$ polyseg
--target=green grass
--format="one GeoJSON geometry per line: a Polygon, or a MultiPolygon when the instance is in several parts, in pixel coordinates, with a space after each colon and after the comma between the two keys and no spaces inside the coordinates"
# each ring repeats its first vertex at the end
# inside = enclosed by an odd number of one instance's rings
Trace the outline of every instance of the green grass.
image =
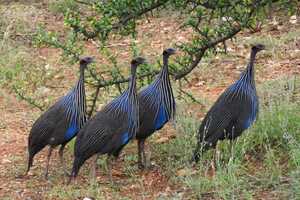
{"type": "MultiPolygon", "coordinates": [[[[54,13],[57,14],[61,14],[67,11],[68,9],[73,10],[79,10],[78,6],[75,1],[71,0],[50,0],[49,3],[49,10],[54,13]]],[[[86,2],[88,2],[87,0],[86,2]]]]}

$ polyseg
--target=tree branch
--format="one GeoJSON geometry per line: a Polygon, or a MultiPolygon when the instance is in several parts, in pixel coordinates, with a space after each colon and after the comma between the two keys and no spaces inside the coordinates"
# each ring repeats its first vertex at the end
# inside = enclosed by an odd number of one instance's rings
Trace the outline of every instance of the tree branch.
{"type": "Polygon", "coordinates": [[[93,3],[88,2],[79,0],[74,0],[75,2],[81,4],[91,6],[93,6],[93,3]]]}
{"type": "Polygon", "coordinates": [[[239,32],[242,30],[241,26],[239,26],[234,28],[233,29],[233,30],[225,36],[217,38],[216,39],[209,42],[204,46],[198,49],[199,52],[195,55],[195,59],[193,61],[187,68],[180,72],[175,75],[175,80],[181,79],[191,72],[197,66],[201,60],[206,50],[213,47],[219,43],[223,42],[233,37],[239,32]]]}
{"type": "Polygon", "coordinates": [[[93,101],[91,108],[88,114],[88,119],[90,119],[95,109],[97,101],[98,96],[100,91],[100,87],[97,87],[93,101]]]}
{"type": "MultiPolygon", "coordinates": [[[[94,84],[87,82],[89,84],[95,87],[96,87],[95,95],[92,101],[92,105],[90,111],[88,113],[88,117],[89,119],[92,115],[95,109],[97,101],[99,94],[101,88],[106,87],[113,85],[117,85],[117,86],[123,83],[125,83],[129,81],[129,78],[126,79],[124,78],[118,80],[114,80],[103,82],[103,80],[101,84],[101,80],[95,77],[93,78],[96,79],[98,83],[99,84],[94,84]]],[[[159,73],[159,71],[154,71],[142,75],[138,77],[138,79],[142,79],[146,77],[153,76],[159,73]]]]}
{"type": "Polygon", "coordinates": [[[162,6],[168,2],[170,0],[163,0],[159,1],[151,5],[150,7],[146,8],[145,8],[134,14],[127,15],[127,16],[122,19],[117,23],[114,26],[113,24],[113,29],[119,29],[121,27],[126,25],[129,21],[145,14],[162,6]]]}
{"type": "Polygon", "coordinates": [[[23,100],[27,102],[31,105],[37,108],[41,111],[44,111],[45,110],[44,106],[37,104],[32,98],[28,97],[27,97],[20,92],[17,88],[16,86],[12,86],[12,88],[17,96],[23,100]]]}
{"type": "MultiPolygon", "coordinates": [[[[124,26],[126,26],[129,21],[141,16],[166,4],[169,0],[161,0],[151,5],[150,7],[146,8],[143,9],[136,13],[127,15],[126,17],[120,19],[119,21],[112,25],[112,30],[116,30],[124,26]]],[[[92,39],[96,37],[101,33],[105,33],[104,32],[103,30],[90,31],[87,31],[87,29],[83,27],[77,26],[79,25],[72,24],[71,27],[75,30],[73,31],[81,33],[88,39],[92,39]]]]}
{"type": "MultiPolygon", "coordinates": [[[[97,88],[97,87],[101,88],[106,87],[113,85],[116,85],[124,83],[129,82],[129,78],[121,78],[123,79],[112,80],[99,82],[98,84],[91,83],[87,82],[87,84],[89,84],[97,88]]],[[[146,77],[153,76],[159,73],[159,71],[153,71],[151,72],[150,72],[143,74],[139,76],[138,75],[138,79],[142,79],[146,77]]]]}

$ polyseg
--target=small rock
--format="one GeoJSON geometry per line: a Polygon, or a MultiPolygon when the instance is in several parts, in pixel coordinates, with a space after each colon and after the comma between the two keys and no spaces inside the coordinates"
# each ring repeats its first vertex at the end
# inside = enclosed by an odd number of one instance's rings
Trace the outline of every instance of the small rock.
{"type": "Polygon", "coordinates": [[[177,171],[176,174],[178,176],[184,176],[188,175],[188,171],[185,169],[181,169],[177,171]]]}
{"type": "Polygon", "coordinates": [[[50,89],[46,87],[42,86],[43,87],[39,87],[37,90],[38,93],[43,96],[48,94],[50,91],[50,89]]]}
{"type": "Polygon", "coordinates": [[[84,197],[83,200],[94,200],[94,198],[88,197],[84,197]]]}
{"type": "Polygon", "coordinates": [[[13,162],[8,159],[2,159],[1,163],[4,164],[10,163],[13,162]]]}
{"type": "Polygon", "coordinates": [[[200,81],[194,85],[198,87],[200,86],[203,86],[205,83],[205,81],[200,81]]]}
{"type": "Polygon", "coordinates": [[[46,70],[49,70],[50,69],[50,65],[48,64],[46,64],[45,67],[46,70]]]}
{"type": "Polygon", "coordinates": [[[297,22],[297,17],[298,16],[294,15],[290,17],[289,22],[292,24],[296,24],[297,22]]]}
{"type": "Polygon", "coordinates": [[[169,141],[171,139],[168,137],[163,137],[159,138],[157,141],[156,139],[156,143],[160,143],[158,144],[162,143],[165,143],[169,141]]]}

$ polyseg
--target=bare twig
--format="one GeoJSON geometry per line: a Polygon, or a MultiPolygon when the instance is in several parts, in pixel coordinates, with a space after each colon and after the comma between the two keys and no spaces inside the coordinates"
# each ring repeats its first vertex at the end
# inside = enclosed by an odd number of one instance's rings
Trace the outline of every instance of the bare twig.
{"type": "Polygon", "coordinates": [[[77,3],[82,4],[90,6],[93,6],[93,3],[88,2],[79,0],[73,0],[77,3]]]}
{"type": "Polygon", "coordinates": [[[88,119],[90,119],[95,109],[98,97],[100,91],[100,87],[97,87],[96,89],[95,96],[94,96],[92,105],[90,110],[88,114],[88,119]]]}
{"type": "Polygon", "coordinates": [[[204,104],[202,103],[193,96],[193,95],[186,91],[181,88],[179,88],[180,93],[181,92],[188,97],[195,103],[202,105],[204,104]]]}
{"type": "Polygon", "coordinates": [[[44,111],[45,110],[45,106],[43,105],[39,105],[39,104],[35,102],[35,100],[31,98],[26,96],[21,92],[18,90],[16,86],[13,86],[12,88],[17,96],[22,100],[26,101],[27,102],[31,105],[37,108],[41,111],[44,111]]]}
{"type": "MultiPolygon", "coordinates": [[[[112,85],[116,85],[124,83],[129,82],[129,78],[123,78],[119,79],[106,81],[103,81],[99,83],[95,84],[93,83],[89,83],[88,81],[88,85],[89,84],[97,88],[97,87],[104,88],[102,87],[107,87],[112,85]]],[[[150,72],[143,74],[138,77],[138,79],[142,79],[146,77],[153,76],[159,73],[159,71],[154,71],[150,72]]]]}
{"type": "Polygon", "coordinates": [[[223,42],[231,38],[239,32],[242,30],[241,26],[240,26],[233,28],[232,31],[225,35],[225,36],[217,38],[216,39],[209,42],[205,45],[197,50],[199,51],[195,56],[195,58],[189,66],[182,71],[176,74],[175,77],[176,80],[180,79],[184,77],[188,74],[198,65],[207,49],[211,48],[218,44],[219,43],[223,42]]]}

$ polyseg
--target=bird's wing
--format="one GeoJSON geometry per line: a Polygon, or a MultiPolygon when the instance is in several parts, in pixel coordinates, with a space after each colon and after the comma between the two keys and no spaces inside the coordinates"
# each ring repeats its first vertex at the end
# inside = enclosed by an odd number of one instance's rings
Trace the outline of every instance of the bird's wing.
{"type": "Polygon", "coordinates": [[[84,127],[80,130],[76,139],[75,148],[75,152],[76,156],[83,155],[90,155],[101,152],[101,153],[105,153],[110,150],[106,149],[113,149],[115,144],[120,142],[112,139],[119,139],[115,136],[122,137],[122,133],[126,133],[128,129],[127,123],[122,125],[122,122],[127,120],[125,118],[121,119],[116,119],[107,113],[102,110],[95,115],[84,127]]]}
{"type": "Polygon", "coordinates": [[[62,122],[60,121],[65,121],[65,116],[63,110],[56,104],[55,104],[51,107],[36,120],[31,129],[29,137],[29,145],[33,145],[40,142],[47,141],[52,135],[58,123],[62,122]]]}
{"type": "Polygon", "coordinates": [[[74,125],[79,129],[83,127],[83,126],[87,120],[85,110],[85,97],[77,94],[77,92],[74,87],[70,92],[59,100],[56,104],[56,105],[61,107],[62,108],[63,108],[65,116],[66,116],[67,122],[69,126],[74,125]]]}
{"type": "Polygon", "coordinates": [[[207,142],[212,143],[216,142],[224,133],[224,130],[229,124],[234,117],[231,111],[232,109],[232,105],[229,101],[224,101],[224,99],[227,96],[223,93],[218,99],[208,112],[201,124],[199,130],[198,137],[198,141],[203,142],[203,141],[207,142]]]}
{"type": "Polygon", "coordinates": [[[135,124],[130,124],[130,116],[134,114],[132,108],[135,106],[130,104],[130,99],[128,96],[128,91],[125,91],[124,93],[112,101],[108,104],[90,120],[78,134],[75,147],[75,152],[86,155],[87,154],[93,154],[99,152],[105,153],[112,149],[120,143],[119,139],[122,138],[122,134],[129,134],[129,140],[134,135],[130,131],[135,132],[131,129],[135,124]]]}
{"type": "Polygon", "coordinates": [[[127,89],[125,92],[111,102],[106,106],[104,107],[103,112],[107,113],[107,114],[111,120],[112,119],[119,122],[119,127],[120,125],[125,126],[125,124],[128,128],[128,132],[130,135],[130,137],[133,137],[138,129],[139,125],[139,121],[138,102],[135,95],[130,96],[129,92],[127,89]]]}
{"type": "Polygon", "coordinates": [[[84,128],[79,131],[78,136],[76,139],[75,147],[74,152],[75,150],[75,155],[77,156],[81,154],[89,154],[89,153],[93,154],[97,152],[104,144],[106,140],[105,140],[109,135],[106,130],[105,127],[99,126],[95,127],[96,124],[92,122],[92,123],[87,124],[84,128]]]}
{"type": "Polygon", "coordinates": [[[150,129],[154,129],[155,125],[155,119],[156,119],[162,104],[162,98],[160,93],[156,85],[152,84],[151,84],[140,92],[138,95],[139,103],[140,119],[141,129],[145,129],[145,125],[146,126],[150,129]]]}

